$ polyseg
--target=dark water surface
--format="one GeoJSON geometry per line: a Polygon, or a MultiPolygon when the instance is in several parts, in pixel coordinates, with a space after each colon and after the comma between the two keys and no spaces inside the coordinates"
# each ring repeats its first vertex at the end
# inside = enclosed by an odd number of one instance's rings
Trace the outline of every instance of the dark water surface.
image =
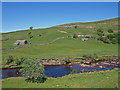
{"type": "MultiPolygon", "coordinates": [[[[114,68],[119,68],[115,66],[106,66],[106,68],[104,69],[100,68],[86,67],[81,67],[80,64],[76,64],[74,65],[59,66],[44,66],[45,71],[45,75],[49,77],[55,77],[53,78],[60,77],[70,74],[70,73],[73,69],[77,69],[78,71],[78,73],[80,73],[82,69],[87,70],[91,72],[95,71],[94,70],[98,71],[111,70],[114,68]]],[[[21,69],[17,68],[19,69],[15,68],[17,69],[10,69],[2,70],[2,72],[1,74],[0,72],[0,77],[2,74],[2,77],[0,79],[2,79],[12,77],[22,77],[21,73],[18,71],[21,69]]],[[[88,72],[83,72],[86,73],[88,72]]],[[[1,72],[1,69],[0,71],[1,72]]]]}

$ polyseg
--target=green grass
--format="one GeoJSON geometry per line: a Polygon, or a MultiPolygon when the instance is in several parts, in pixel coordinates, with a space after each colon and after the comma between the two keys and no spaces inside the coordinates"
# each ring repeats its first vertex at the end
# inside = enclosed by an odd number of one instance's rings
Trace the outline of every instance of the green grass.
{"type": "Polygon", "coordinates": [[[2,34],[3,38],[9,38],[9,40],[7,41],[2,41],[2,48],[15,47],[19,47],[12,44],[17,40],[25,39],[27,41],[32,43],[30,46],[30,47],[21,48],[13,50],[3,50],[3,60],[10,55],[14,56],[15,57],[30,57],[47,58],[56,58],[66,56],[74,56],[79,57],[83,55],[84,54],[91,54],[95,53],[101,56],[102,55],[118,55],[118,45],[116,44],[106,44],[101,41],[91,38],[87,41],[83,42],[80,37],[79,39],[68,38],[66,37],[76,33],[79,33],[88,35],[88,34],[93,36],[96,37],[97,37],[96,31],[97,29],[101,28],[105,33],[108,29],[118,30],[118,26],[114,23],[117,23],[118,22],[118,18],[116,18],[114,19],[107,20],[96,22],[82,23],[78,23],[62,25],[60,26],[72,25],[76,25],[79,27],[76,29],[64,29],[64,28],[59,26],[43,29],[37,29],[21,31],[14,32],[2,34]],[[34,46],[34,44],[38,44],[51,42],[52,41],[60,37],[65,37],[64,39],[61,39],[53,43],[48,45],[38,46],[34,46]],[[28,34],[30,31],[33,37],[32,39],[29,39],[29,35],[28,34]],[[66,33],[68,34],[64,34],[57,31],[59,30],[68,32],[66,33]],[[43,35],[40,37],[36,36],[39,34],[43,35]],[[92,26],[93,28],[87,28],[85,27],[92,26]],[[95,30],[94,28],[96,28],[96,30],[95,30]]]}
{"type": "Polygon", "coordinates": [[[15,77],[4,79],[2,81],[2,88],[118,88],[118,69],[116,69],[114,70],[102,71],[98,72],[98,71],[90,73],[86,73],[72,74],[61,77],[55,78],[47,78],[47,80],[43,83],[38,83],[40,84],[34,83],[28,83],[24,80],[26,79],[22,77],[15,77]]]}

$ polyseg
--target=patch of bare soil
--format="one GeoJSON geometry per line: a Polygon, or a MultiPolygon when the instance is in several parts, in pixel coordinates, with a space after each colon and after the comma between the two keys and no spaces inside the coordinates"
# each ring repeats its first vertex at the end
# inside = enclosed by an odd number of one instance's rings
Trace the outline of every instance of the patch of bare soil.
{"type": "Polygon", "coordinates": [[[58,32],[65,33],[66,35],[67,32],[66,31],[62,31],[58,30],[58,32]]]}

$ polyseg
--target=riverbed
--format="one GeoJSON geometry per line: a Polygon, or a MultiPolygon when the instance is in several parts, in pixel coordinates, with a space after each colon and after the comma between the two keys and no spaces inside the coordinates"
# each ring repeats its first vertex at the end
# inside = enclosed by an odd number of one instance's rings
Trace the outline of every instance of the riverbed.
{"type": "MultiPolygon", "coordinates": [[[[55,78],[64,76],[70,74],[73,69],[77,69],[78,72],[76,73],[81,73],[81,71],[84,70],[82,73],[86,73],[90,72],[99,71],[112,70],[114,68],[119,68],[120,66],[107,66],[109,65],[105,66],[106,68],[92,67],[83,67],[79,64],[74,64],[76,65],[68,65],[54,66],[44,66],[45,71],[45,75],[48,77],[52,77],[55,78]]],[[[0,78],[1,79],[3,79],[11,77],[22,77],[22,74],[19,72],[20,68],[16,68],[14,69],[6,69],[0,70],[0,72],[3,71],[1,72],[3,73],[0,73],[0,76],[3,76],[1,77],[0,78]]]]}

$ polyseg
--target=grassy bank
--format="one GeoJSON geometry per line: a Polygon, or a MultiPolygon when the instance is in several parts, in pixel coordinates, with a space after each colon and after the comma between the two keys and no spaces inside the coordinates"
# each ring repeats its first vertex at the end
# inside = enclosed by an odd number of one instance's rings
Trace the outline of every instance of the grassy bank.
{"type": "Polygon", "coordinates": [[[15,77],[4,79],[2,81],[2,87],[5,88],[118,88],[118,69],[115,69],[113,70],[102,71],[98,72],[98,71],[90,73],[86,73],[72,74],[61,77],[55,78],[46,78],[48,79],[44,82],[46,83],[38,83],[40,84],[34,83],[28,83],[24,80],[26,79],[22,77],[15,77]]]}

